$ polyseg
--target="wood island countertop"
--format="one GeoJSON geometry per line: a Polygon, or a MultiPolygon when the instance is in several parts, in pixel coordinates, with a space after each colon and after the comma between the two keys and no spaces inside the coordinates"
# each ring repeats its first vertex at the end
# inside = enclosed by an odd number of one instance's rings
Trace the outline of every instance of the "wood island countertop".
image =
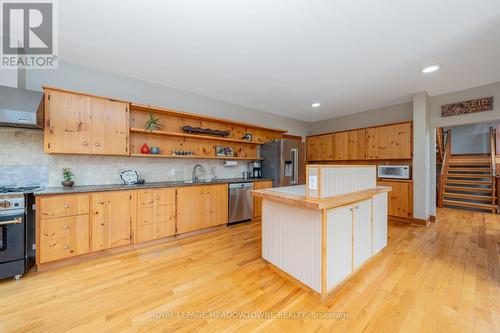
{"type": "Polygon", "coordinates": [[[377,186],[376,188],[334,196],[321,200],[306,199],[305,190],[305,185],[304,187],[304,194],[295,192],[295,193],[283,190],[279,190],[276,188],[272,188],[260,190],[253,190],[252,194],[257,197],[264,199],[276,201],[292,205],[315,209],[330,209],[351,204],[352,203],[368,199],[378,194],[389,192],[393,189],[389,186],[377,186]]]}

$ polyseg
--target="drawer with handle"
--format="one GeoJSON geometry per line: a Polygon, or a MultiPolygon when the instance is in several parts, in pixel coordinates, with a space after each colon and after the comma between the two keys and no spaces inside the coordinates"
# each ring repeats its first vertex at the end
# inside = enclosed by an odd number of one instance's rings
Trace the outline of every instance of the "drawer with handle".
{"type": "Polygon", "coordinates": [[[151,207],[155,206],[156,207],[166,205],[175,205],[175,189],[160,189],[156,190],[138,190],[138,207],[141,208],[151,207]]]}
{"type": "Polygon", "coordinates": [[[166,222],[170,222],[175,221],[175,206],[160,206],[158,207],[144,208],[140,208],[138,212],[138,225],[144,225],[153,223],[166,222]]]}
{"type": "Polygon", "coordinates": [[[70,235],[80,233],[85,233],[89,226],[89,215],[77,215],[79,216],[62,217],[58,218],[46,219],[41,219],[40,224],[40,241],[50,241],[56,239],[71,237],[70,235]]]}
{"type": "Polygon", "coordinates": [[[41,198],[40,203],[41,219],[49,218],[53,218],[86,214],[88,214],[89,210],[89,195],[86,194],[82,195],[67,195],[41,198]]]}
{"type": "Polygon", "coordinates": [[[89,219],[88,215],[80,215],[70,217],[51,219],[41,221],[41,231],[39,253],[40,259],[40,263],[44,263],[61,259],[89,253],[89,219]]]}
{"type": "Polygon", "coordinates": [[[137,238],[136,242],[140,242],[152,240],[166,237],[170,236],[175,235],[175,223],[171,222],[164,222],[160,223],[155,223],[144,225],[139,226],[138,231],[137,238]]]}

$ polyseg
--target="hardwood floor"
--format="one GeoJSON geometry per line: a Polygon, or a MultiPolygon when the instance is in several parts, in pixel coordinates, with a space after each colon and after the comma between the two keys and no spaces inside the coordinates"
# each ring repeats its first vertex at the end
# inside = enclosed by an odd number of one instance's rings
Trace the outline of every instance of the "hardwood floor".
{"type": "Polygon", "coordinates": [[[281,277],[260,259],[260,223],[240,225],[154,247],[92,260],[82,264],[39,273],[30,273],[19,281],[7,280],[0,282],[0,332],[56,332],[83,331],[87,332],[184,331],[218,332],[223,331],[316,332],[320,331],[349,332],[363,331],[372,332],[490,332],[500,330],[500,215],[445,209],[438,211],[438,222],[426,228],[390,223],[389,246],[339,290],[337,294],[326,304],[281,277]],[[215,314],[228,317],[228,312],[240,313],[245,316],[256,315],[258,311],[269,317],[260,319],[214,318],[215,314]],[[330,315],[335,311],[339,317],[346,313],[347,318],[315,318],[311,316],[330,315]],[[206,312],[206,318],[193,318],[206,312]],[[286,314],[297,318],[282,318],[286,314]]]}

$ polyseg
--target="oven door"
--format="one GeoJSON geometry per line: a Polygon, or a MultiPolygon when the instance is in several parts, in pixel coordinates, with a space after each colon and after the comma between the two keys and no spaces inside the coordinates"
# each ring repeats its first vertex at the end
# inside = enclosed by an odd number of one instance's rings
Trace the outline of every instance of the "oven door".
{"type": "Polygon", "coordinates": [[[24,259],[25,233],[24,212],[23,214],[6,216],[0,215],[0,263],[2,263],[24,259]]]}

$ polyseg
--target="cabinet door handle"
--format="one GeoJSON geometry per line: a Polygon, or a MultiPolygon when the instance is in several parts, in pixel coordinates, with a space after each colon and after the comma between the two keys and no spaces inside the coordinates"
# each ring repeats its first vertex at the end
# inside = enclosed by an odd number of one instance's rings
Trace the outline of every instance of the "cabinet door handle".
{"type": "Polygon", "coordinates": [[[98,147],[101,145],[99,143],[95,143],[95,146],[98,147]]]}
{"type": "Polygon", "coordinates": [[[88,142],[84,141],[83,143],[82,141],[82,145],[86,147],[87,145],[88,147],[88,142]]]}
{"type": "Polygon", "coordinates": [[[68,204],[65,204],[64,207],[66,209],[70,207],[68,204]]]}
{"type": "Polygon", "coordinates": [[[64,225],[64,229],[68,229],[70,227],[68,225],[64,225]]]}
{"type": "Polygon", "coordinates": [[[67,250],[69,248],[68,245],[65,245],[64,248],[64,250],[67,250]]]}
{"type": "Polygon", "coordinates": [[[355,207],[356,211],[357,210],[360,208],[357,204],[355,207]]]}

